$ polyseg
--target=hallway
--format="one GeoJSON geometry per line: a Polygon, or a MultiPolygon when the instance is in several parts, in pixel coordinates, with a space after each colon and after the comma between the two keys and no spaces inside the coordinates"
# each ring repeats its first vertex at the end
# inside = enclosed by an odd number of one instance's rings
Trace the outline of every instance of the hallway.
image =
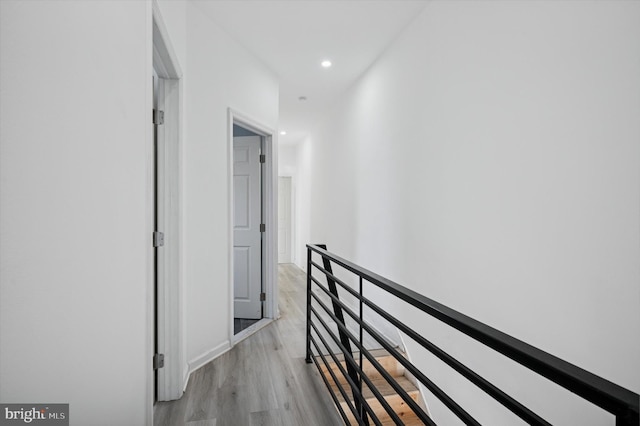
{"type": "Polygon", "coordinates": [[[304,362],[305,346],[304,342],[305,322],[304,310],[305,302],[305,274],[296,265],[279,265],[278,274],[281,318],[238,344],[231,350],[198,370],[191,376],[185,393],[179,401],[159,402],[155,405],[154,426],[196,426],[313,425],[324,426],[341,424],[341,420],[337,414],[315,367],[304,362]]]}
{"type": "MultiPolygon", "coordinates": [[[[19,404],[24,413],[41,403],[69,404],[70,426],[106,426],[300,424],[340,424],[314,366],[305,365],[303,273],[291,266],[277,267],[279,247],[304,271],[308,244],[323,242],[331,252],[411,290],[636,394],[640,393],[640,79],[640,1],[620,0],[309,0],[167,0],[99,1],[0,0],[0,418],[5,404],[19,404]],[[244,125],[266,138],[258,158],[263,171],[261,220],[254,234],[263,234],[263,289],[265,304],[261,317],[277,320],[234,345],[235,279],[242,255],[234,253],[234,226],[246,198],[234,195],[234,181],[255,182],[234,175],[233,123],[244,125]],[[277,244],[281,229],[288,229],[286,244],[277,244]],[[166,365],[155,378],[161,355],[166,365]]],[[[603,426],[611,415],[581,408],[583,401],[521,368],[435,318],[425,319],[421,310],[375,289],[370,300],[516,399],[554,419],[553,424],[603,426]]],[[[381,333],[404,349],[414,366],[450,392],[457,403],[492,426],[513,426],[511,414],[462,387],[468,380],[448,368],[416,339],[401,339],[396,326],[375,321],[381,333]]],[[[456,424],[447,405],[433,402],[428,409],[442,424],[456,424]]]]}

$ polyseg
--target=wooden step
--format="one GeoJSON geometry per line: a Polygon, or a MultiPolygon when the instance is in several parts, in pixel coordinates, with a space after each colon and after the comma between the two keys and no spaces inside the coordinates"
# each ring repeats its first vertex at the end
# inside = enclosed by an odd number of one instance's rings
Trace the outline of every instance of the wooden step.
{"type": "MultiPolygon", "coordinates": [[[[423,423],[409,407],[407,404],[398,394],[386,396],[385,399],[390,406],[402,421],[406,425],[422,425],[423,423]]],[[[367,399],[367,402],[376,416],[383,425],[395,425],[394,421],[381,404],[375,397],[371,399],[367,399]]],[[[349,420],[350,424],[357,425],[358,423],[346,402],[342,402],[341,405],[349,420]]],[[[417,402],[419,394],[417,390],[409,393],[413,400],[417,402]]]]}
{"type": "MultiPolygon", "coordinates": [[[[383,396],[395,395],[396,391],[387,380],[381,377],[370,379],[373,385],[379,392],[383,396]]],[[[411,395],[411,392],[417,392],[417,389],[413,383],[403,376],[394,377],[395,380],[401,387],[406,392],[411,395]]],[[[365,399],[375,398],[375,396],[371,389],[363,382],[363,395],[365,399]]],[[[351,389],[348,385],[346,380],[343,376],[340,380],[342,386],[351,400],[353,400],[351,389]]],[[[332,389],[340,401],[345,401],[339,390],[337,385],[333,381],[332,385],[332,389]]]]}
{"type": "MultiPolygon", "coordinates": [[[[396,377],[403,376],[405,369],[393,356],[389,355],[378,357],[376,357],[376,361],[381,364],[382,368],[391,374],[392,377],[396,377]]],[[[364,358],[363,361],[363,372],[370,378],[381,378],[382,376],[380,373],[372,364],[368,359],[364,358]]],[[[338,366],[332,361],[330,365],[332,371],[340,380],[343,386],[347,385],[347,381],[344,378],[338,366]]],[[[331,376],[327,372],[327,368],[321,361],[320,363],[322,371],[326,376],[331,376]]],[[[343,369],[347,372],[346,361],[341,361],[340,363],[343,369]]],[[[357,356],[355,361],[358,361],[357,356]]]]}

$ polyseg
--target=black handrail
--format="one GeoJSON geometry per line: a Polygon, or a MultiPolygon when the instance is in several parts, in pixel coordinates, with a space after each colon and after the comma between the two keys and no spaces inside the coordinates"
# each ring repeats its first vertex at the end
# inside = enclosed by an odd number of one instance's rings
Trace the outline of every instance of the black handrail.
{"type": "MultiPolygon", "coordinates": [[[[312,362],[313,354],[311,350],[311,330],[313,322],[312,311],[328,332],[328,327],[312,306],[312,299],[316,300],[336,323],[341,337],[346,336],[358,347],[362,361],[362,353],[371,361],[375,361],[362,342],[362,331],[365,330],[466,424],[480,424],[454,402],[413,365],[394,349],[369,325],[362,319],[362,304],[368,306],[485,392],[528,423],[538,425],[550,425],[546,421],[439,348],[362,295],[362,283],[363,279],[524,366],[610,413],[616,417],[616,426],[636,426],[640,423],[638,414],[639,396],[635,393],[469,317],[327,251],[325,246],[307,245],[308,256],[307,263],[307,362],[312,362]],[[316,284],[332,301],[334,309],[339,308],[341,313],[346,312],[360,325],[360,341],[346,329],[344,319],[330,313],[328,309],[312,291],[312,284],[316,284]],[[360,277],[360,292],[356,291],[335,276],[329,266],[332,262],[360,277]],[[339,300],[337,290],[333,291],[336,283],[343,289],[359,300],[361,308],[359,316],[339,300]],[[328,291],[312,274],[314,269],[324,274],[333,288],[328,291]],[[324,268],[312,260],[313,251],[322,256],[324,268]]],[[[425,424],[435,424],[424,411],[401,395],[425,424]]],[[[349,363],[356,375],[348,374],[372,387],[364,374],[361,361],[360,366],[349,363]]],[[[358,410],[352,410],[358,424],[366,424],[366,410],[360,405],[358,410]]],[[[351,380],[352,392],[357,403],[365,402],[362,396],[362,389],[353,389],[358,387],[356,380],[351,380]]],[[[393,378],[387,377],[381,372],[394,388],[393,378]]],[[[313,325],[315,333],[321,338],[319,330],[313,325]]],[[[395,422],[399,425],[397,418],[390,413],[395,422]]],[[[336,340],[342,350],[347,349],[336,340]]],[[[326,350],[330,350],[324,341],[326,350]]]]}

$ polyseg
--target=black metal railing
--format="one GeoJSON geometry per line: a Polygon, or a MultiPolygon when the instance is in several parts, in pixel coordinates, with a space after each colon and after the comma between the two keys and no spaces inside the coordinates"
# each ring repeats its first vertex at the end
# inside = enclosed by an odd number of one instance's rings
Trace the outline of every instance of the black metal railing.
{"type": "Polygon", "coordinates": [[[349,425],[354,421],[359,425],[382,424],[379,417],[364,396],[363,387],[367,387],[391,419],[397,424],[405,424],[386,401],[381,393],[364,371],[363,364],[364,358],[369,362],[424,424],[435,425],[434,421],[380,364],[365,345],[363,337],[365,332],[400,363],[412,375],[466,425],[481,424],[418,369],[363,318],[365,307],[379,315],[520,418],[531,425],[550,425],[550,423],[498,388],[363,295],[363,283],[369,283],[442,322],[566,389],[615,416],[617,426],[639,426],[639,395],[458,312],[329,252],[324,245],[307,245],[307,318],[306,361],[317,366],[343,420],[349,425]],[[340,266],[357,278],[357,284],[351,287],[333,273],[332,264],[340,266]],[[358,308],[353,310],[338,297],[338,286],[357,300],[358,308]],[[342,375],[351,390],[345,390],[336,374],[342,375]],[[320,272],[327,280],[326,286],[314,275],[314,271],[320,272]],[[345,320],[345,313],[356,326],[358,336],[345,320]],[[337,336],[328,323],[329,320],[336,324],[337,336]],[[321,299],[331,300],[332,309],[321,299]],[[332,381],[336,385],[339,395],[333,390],[332,381]],[[344,401],[346,411],[340,403],[340,396],[344,401]],[[322,265],[315,261],[319,255],[322,265]],[[346,369],[339,358],[344,358],[346,369]],[[356,356],[351,345],[356,347],[356,356]],[[332,365],[338,370],[334,373],[332,365]]]}

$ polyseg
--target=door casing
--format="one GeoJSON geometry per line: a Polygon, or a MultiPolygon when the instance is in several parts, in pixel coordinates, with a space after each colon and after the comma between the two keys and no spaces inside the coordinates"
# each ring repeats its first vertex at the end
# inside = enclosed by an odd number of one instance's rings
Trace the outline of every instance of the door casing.
{"type": "Polygon", "coordinates": [[[277,144],[275,138],[275,131],[246,115],[232,108],[228,108],[227,136],[228,176],[227,204],[228,208],[228,236],[229,304],[229,339],[234,345],[277,317],[278,313],[277,282],[277,151],[277,144]],[[233,191],[233,127],[234,123],[239,125],[263,137],[263,154],[267,157],[263,166],[263,221],[265,225],[265,231],[263,235],[263,248],[262,263],[263,289],[266,297],[264,303],[263,319],[257,324],[236,335],[233,328],[234,318],[234,267],[233,246],[234,242],[233,233],[234,204],[233,191]]]}
{"type": "MultiPolygon", "coordinates": [[[[159,77],[158,92],[158,109],[164,110],[164,124],[158,128],[159,148],[157,163],[158,181],[158,222],[155,228],[165,234],[165,245],[157,250],[158,267],[156,272],[157,288],[157,352],[165,355],[164,368],[158,369],[157,392],[158,401],[176,400],[182,396],[186,383],[186,374],[183,314],[183,305],[182,230],[182,206],[181,197],[183,180],[181,115],[182,105],[182,72],[176,55],[172,47],[167,30],[156,2],[152,2],[153,60],[153,68],[159,77]]],[[[153,372],[153,352],[149,357],[150,368],[153,372]]],[[[149,125],[151,126],[151,111],[149,111],[149,125]]]]}

